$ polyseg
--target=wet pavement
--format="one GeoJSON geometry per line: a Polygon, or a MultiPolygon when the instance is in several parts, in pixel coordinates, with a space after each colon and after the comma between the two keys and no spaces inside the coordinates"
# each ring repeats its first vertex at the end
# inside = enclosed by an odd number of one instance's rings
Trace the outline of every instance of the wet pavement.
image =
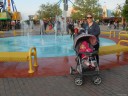
{"type": "MultiPolygon", "coordinates": [[[[35,72],[32,74],[28,74],[28,62],[8,62],[10,63],[5,62],[1,62],[0,65],[1,65],[0,70],[0,76],[1,78],[5,78],[14,77],[14,78],[21,77],[39,77],[46,76],[44,77],[51,76],[58,76],[69,75],[69,72],[70,66],[76,67],[75,56],[71,56],[69,57],[62,57],[46,58],[38,58],[38,62],[39,66],[37,67],[33,67],[35,72]]],[[[103,56],[100,56],[100,70],[106,70],[115,68],[121,66],[128,65],[128,53],[125,53],[121,54],[120,58],[116,56],[116,54],[107,55],[103,56]]]]}
{"type": "MultiPolygon", "coordinates": [[[[28,69],[28,62],[24,63],[20,63],[10,62],[8,63],[4,62],[0,62],[1,67],[0,68],[0,96],[128,96],[128,53],[122,53],[119,59],[116,55],[116,54],[107,55],[103,56],[100,56],[100,70],[102,79],[102,83],[99,85],[94,85],[89,77],[85,77],[85,84],[81,86],[76,86],[74,83],[74,76],[69,75],[69,70],[70,66],[75,66],[76,64],[75,60],[75,56],[65,57],[43,58],[38,58],[38,61],[39,67],[34,68],[35,72],[34,74],[29,74],[27,73],[28,69]]],[[[118,42],[118,38],[112,38],[117,42],[118,42]]],[[[108,37],[103,36],[106,38],[108,37]]]]}

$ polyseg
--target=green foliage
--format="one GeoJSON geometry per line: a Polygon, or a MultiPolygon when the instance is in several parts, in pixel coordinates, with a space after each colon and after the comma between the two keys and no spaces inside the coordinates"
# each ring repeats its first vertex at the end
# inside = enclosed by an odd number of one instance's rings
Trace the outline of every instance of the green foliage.
{"type": "Polygon", "coordinates": [[[71,14],[72,19],[74,20],[83,19],[84,18],[82,14],[80,16],[80,13],[78,12],[71,14]]]}
{"type": "Polygon", "coordinates": [[[116,10],[112,11],[112,13],[111,14],[115,17],[120,17],[121,16],[121,12],[122,8],[120,5],[117,5],[116,10]]]}
{"type": "Polygon", "coordinates": [[[128,27],[127,26],[126,31],[128,31],[128,27]]]}
{"type": "Polygon", "coordinates": [[[126,0],[125,3],[128,4],[128,0],[126,0]]]}
{"type": "Polygon", "coordinates": [[[42,18],[49,19],[55,17],[57,15],[61,15],[62,13],[62,11],[57,4],[52,4],[46,3],[48,4],[43,4],[41,5],[39,10],[37,12],[39,19],[44,19],[42,18]]]}
{"type": "Polygon", "coordinates": [[[128,4],[126,4],[123,6],[122,15],[126,20],[127,23],[128,21],[128,4]]]}
{"type": "Polygon", "coordinates": [[[111,14],[115,17],[119,17],[120,15],[120,13],[116,10],[115,12],[114,10],[111,14]]]}
{"type": "Polygon", "coordinates": [[[29,20],[25,20],[24,22],[28,24],[29,26],[30,24],[29,20]]]}
{"type": "Polygon", "coordinates": [[[90,12],[91,13],[93,13],[94,17],[94,18],[98,18],[100,14],[100,13],[102,10],[100,9],[102,9],[99,3],[98,4],[98,0],[76,0],[74,4],[75,6],[72,7],[76,10],[78,10],[76,11],[78,12],[74,13],[71,14],[72,18],[77,18],[78,19],[83,18],[87,15],[86,14],[90,12]],[[76,13],[78,14],[78,16],[76,16],[76,13]]]}

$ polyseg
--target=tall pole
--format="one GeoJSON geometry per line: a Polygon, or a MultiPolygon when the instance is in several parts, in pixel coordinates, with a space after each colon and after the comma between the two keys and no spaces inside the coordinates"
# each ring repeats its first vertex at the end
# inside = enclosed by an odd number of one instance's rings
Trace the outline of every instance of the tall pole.
{"type": "Polygon", "coordinates": [[[67,21],[66,23],[67,19],[66,21],[67,16],[68,4],[68,0],[63,0],[64,8],[63,13],[64,19],[63,23],[64,21],[64,34],[68,33],[67,32],[67,29],[66,31],[67,28],[66,29],[67,26],[67,21]]]}
{"type": "Polygon", "coordinates": [[[4,0],[3,9],[4,12],[6,8],[6,0],[4,0]]]}
{"type": "Polygon", "coordinates": [[[11,10],[11,6],[10,8],[11,4],[10,6],[10,0],[8,0],[8,10],[10,13],[11,10]]]}

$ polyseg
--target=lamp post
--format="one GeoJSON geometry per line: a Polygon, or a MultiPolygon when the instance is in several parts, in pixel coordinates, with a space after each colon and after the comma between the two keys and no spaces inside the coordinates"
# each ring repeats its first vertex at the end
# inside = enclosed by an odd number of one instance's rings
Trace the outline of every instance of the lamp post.
{"type": "Polygon", "coordinates": [[[63,14],[64,17],[63,22],[64,29],[64,33],[66,33],[66,29],[67,25],[66,23],[67,19],[66,21],[68,7],[68,0],[63,0],[64,7],[63,14]]]}

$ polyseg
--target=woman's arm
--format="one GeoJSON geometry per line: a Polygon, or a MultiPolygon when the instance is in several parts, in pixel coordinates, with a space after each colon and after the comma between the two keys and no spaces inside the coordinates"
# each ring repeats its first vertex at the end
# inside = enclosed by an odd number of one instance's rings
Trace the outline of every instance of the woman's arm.
{"type": "Polygon", "coordinates": [[[96,23],[95,22],[94,29],[93,35],[98,36],[100,35],[100,28],[98,24],[96,23]]]}

